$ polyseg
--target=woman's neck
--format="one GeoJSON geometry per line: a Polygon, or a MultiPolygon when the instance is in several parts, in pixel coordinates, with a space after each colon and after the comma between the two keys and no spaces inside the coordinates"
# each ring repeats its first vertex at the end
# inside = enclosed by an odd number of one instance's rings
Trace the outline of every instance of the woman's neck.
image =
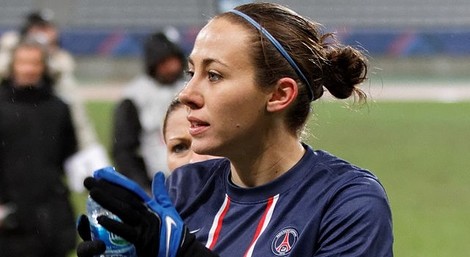
{"type": "Polygon", "coordinates": [[[242,158],[238,158],[237,160],[231,159],[231,172],[232,182],[236,185],[242,187],[256,187],[271,182],[285,173],[297,163],[301,159],[305,152],[304,148],[297,138],[290,138],[281,144],[278,142],[262,147],[259,151],[249,152],[242,158]]]}

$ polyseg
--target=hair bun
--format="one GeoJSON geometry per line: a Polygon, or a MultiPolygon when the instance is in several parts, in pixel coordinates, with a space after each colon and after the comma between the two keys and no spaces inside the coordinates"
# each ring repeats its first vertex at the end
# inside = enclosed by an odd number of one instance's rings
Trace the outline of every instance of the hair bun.
{"type": "Polygon", "coordinates": [[[329,70],[324,79],[324,85],[333,96],[340,99],[345,99],[349,97],[354,93],[358,94],[362,99],[365,95],[357,86],[363,82],[366,78],[367,72],[367,62],[363,54],[359,51],[349,46],[341,46],[337,48],[331,48],[326,57],[327,57],[329,65],[329,70]]]}

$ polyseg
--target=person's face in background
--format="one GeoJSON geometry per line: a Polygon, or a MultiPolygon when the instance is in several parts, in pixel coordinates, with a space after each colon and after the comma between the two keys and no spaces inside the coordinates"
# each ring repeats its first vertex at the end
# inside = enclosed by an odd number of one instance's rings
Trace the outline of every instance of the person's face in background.
{"type": "Polygon", "coordinates": [[[24,47],[20,47],[14,51],[13,55],[12,72],[13,79],[16,85],[17,86],[24,87],[36,85],[41,79],[45,71],[45,66],[43,58],[43,51],[39,48],[26,46],[24,47]]]}
{"type": "Polygon", "coordinates": [[[156,77],[159,82],[163,84],[172,84],[176,82],[182,75],[183,71],[183,63],[182,63],[180,58],[176,57],[169,57],[161,63],[156,68],[156,77]]]}
{"type": "Polygon", "coordinates": [[[52,50],[56,47],[57,47],[58,35],[58,31],[56,27],[52,25],[44,24],[46,25],[40,25],[32,26],[27,32],[27,37],[32,38],[45,45],[52,50]]]}
{"type": "Polygon", "coordinates": [[[204,155],[198,155],[191,150],[191,146],[192,138],[188,131],[190,124],[186,118],[187,114],[186,106],[181,104],[177,109],[173,110],[169,115],[166,122],[165,140],[167,148],[167,160],[168,166],[171,171],[183,165],[199,161],[207,160],[215,157],[204,155]]]}

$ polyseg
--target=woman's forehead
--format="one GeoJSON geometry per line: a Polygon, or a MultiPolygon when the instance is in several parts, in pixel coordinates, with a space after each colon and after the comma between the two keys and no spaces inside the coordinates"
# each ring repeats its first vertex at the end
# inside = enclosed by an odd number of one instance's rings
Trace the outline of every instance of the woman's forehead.
{"type": "Polygon", "coordinates": [[[196,39],[193,50],[190,56],[190,61],[195,61],[200,58],[205,59],[218,60],[222,62],[229,61],[236,57],[247,56],[249,48],[249,31],[241,25],[223,18],[219,18],[209,22],[199,33],[196,39]]]}

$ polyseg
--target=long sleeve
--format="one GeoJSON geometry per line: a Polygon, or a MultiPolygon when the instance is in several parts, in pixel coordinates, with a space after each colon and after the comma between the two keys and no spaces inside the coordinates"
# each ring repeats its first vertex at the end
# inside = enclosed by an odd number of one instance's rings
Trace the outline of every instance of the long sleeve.
{"type": "Polygon", "coordinates": [[[340,188],[335,196],[331,201],[329,207],[325,213],[320,230],[321,235],[319,239],[317,252],[314,257],[333,256],[392,256],[392,226],[391,213],[387,198],[381,185],[375,180],[363,178],[359,178],[349,182],[346,186],[340,188]]]}
{"type": "Polygon", "coordinates": [[[137,110],[132,101],[126,99],[119,103],[115,111],[114,118],[112,154],[116,168],[126,176],[137,182],[143,187],[150,190],[151,181],[147,174],[144,161],[139,152],[140,144],[140,135],[142,128],[138,116],[137,110]]]}
{"type": "Polygon", "coordinates": [[[69,157],[75,153],[78,149],[78,141],[71,115],[70,110],[68,107],[64,121],[64,127],[63,129],[64,133],[63,148],[62,152],[63,156],[63,163],[69,157]]]}

